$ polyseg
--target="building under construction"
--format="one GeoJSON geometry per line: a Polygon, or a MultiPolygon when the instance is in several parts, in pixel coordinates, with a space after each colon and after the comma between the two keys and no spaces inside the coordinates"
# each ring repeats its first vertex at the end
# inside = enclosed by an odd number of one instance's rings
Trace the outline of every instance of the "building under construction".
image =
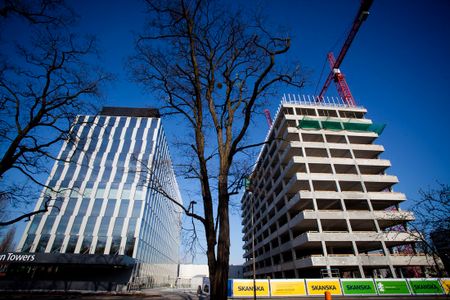
{"type": "Polygon", "coordinates": [[[244,275],[250,278],[253,274],[253,260],[257,278],[314,278],[335,276],[344,277],[403,277],[424,276],[425,268],[433,265],[433,260],[429,257],[416,252],[417,235],[407,229],[406,222],[414,220],[413,213],[399,209],[400,203],[406,200],[405,195],[391,189],[398,181],[397,176],[386,174],[391,162],[380,157],[385,148],[375,142],[384,129],[384,125],[374,123],[365,117],[367,109],[338,99],[328,98],[321,101],[311,98],[287,95],[283,99],[266,139],[268,143],[262,148],[251,177],[251,185],[242,198],[245,267],[244,275]]]}

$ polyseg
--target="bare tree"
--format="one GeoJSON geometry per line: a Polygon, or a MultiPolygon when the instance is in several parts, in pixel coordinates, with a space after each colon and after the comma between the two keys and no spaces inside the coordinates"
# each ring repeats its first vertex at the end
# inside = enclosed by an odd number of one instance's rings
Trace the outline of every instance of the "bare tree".
{"type": "Polygon", "coordinates": [[[211,285],[211,299],[226,299],[230,243],[229,208],[231,195],[236,193],[237,179],[230,170],[244,150],[257,145],[247,144],[245,137],[255,113],[279,83],[286,83],[301,87],[303,83],[299,68],[281,67],[276,60],[290,49],[290,38],[273,36],[261,25],[261,19],[243,15],[239,10],[228,7],[220,7],[217,2],[196,0],[156,1],[148,0],[148,7],[151,20],[146,32],[138,40],[136,46],[137,53],[130,61],[133,77],[150,91],[159,93],[160,98],[165,100],[161,106],[163,115],[175,114],[183,119],[188,129],[185,156],[191,151],[194,156],[186,158],[184,176],[196,180],[201,192],[202,212],[194,213],[188,208],[184,208],[184,212],[199,221],[204,226],[207,246],[206,253],[208,261],[211,285]]]}
{"type": "Polygon", "coordinates": [[[450,266],[450,259],[448,251],[441,251],[436,247],[436,243],[440,243],[439,238],[444,238],[444,244],[450,232],[450,185],[438,183],[439,187],[419,191],[420,199],[413,201],[412,211],[414,212],[416,220],[408,225],[413,229],[412,233],[418,238],[421,248],[425,253],[430,255],[434,258],[437,271],[439,276],[443,276],[445,272],[442,268],[441,261],[446,267],[450,266]]]}
{"type": "Polygon", "coordinates": [[[0,252],[14,251],[14,242],[15,230],[17,230],[13,227],[9,229],[4,237],[3,236],[0,242],[0,252]]]}
{"type": "Polygon", "coordinates": [[[63,0],[3,0],[0,5],[0,22],[4,21],[4,19],[15,17],[22,18],[32,24],[59,25],[63,25],[73,21],[74,13],[68,6],[66,6],[63,0]]]}
{"type": "MultiPolygon", "coordinates": [[[[0,57],[0,200],[8,202],[10,207],[18,207],[21,203],[29,201],[32,196],[26,188],[30,188],[30,182],[40,188],[45,187],[45,180],[50,163],[57,158],[56,148],[65,140],[76,141],[72,127],[77,114],[96,113],[95,100],[99,95],[99,87],[111,77],[91,63],[97,56],[95,37],[80,37],[70,33],[65,27],[55,25],[65,24],[64,16],[67,11],[63,1],[41,0],[43,1],[6,1],[0,9],[0,18],[5,25],[8,16],[14,13],[30,24],[31,34],[30,39],[23,39],[2,45],[4,55],[0,57]],[[28,182],[21,181],[17,178],[26,178],[28,182]]],[[[0,226],[9,225],[43,211],[39,210],[34,212],[24,213],[13,219],[0,222],[0,226]]],[[[48,208],[46,204],[44,211],[48,208]]]]}

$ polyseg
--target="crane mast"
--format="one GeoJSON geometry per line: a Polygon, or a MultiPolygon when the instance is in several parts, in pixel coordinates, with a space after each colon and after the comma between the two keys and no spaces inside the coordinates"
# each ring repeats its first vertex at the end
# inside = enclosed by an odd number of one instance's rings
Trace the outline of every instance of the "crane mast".
{"type": "Polygon", "coordinates": [[[335,83],[340,96],[348,105],[355,106],[356,104],[354,99],[346,82],[344,75],[341,73],[339,68],[358,31],[362,24],[367,18],[369,14],[369,10],[374,0],[362,0],[360,7],[356,16],[353,22],[352,27],[336,60],[332,52],[328,53],[327,57],[330,65],[331,70],[319,95],[316,99],[317,103],[323,100],[323,97],[333,79],[335,83]]]}

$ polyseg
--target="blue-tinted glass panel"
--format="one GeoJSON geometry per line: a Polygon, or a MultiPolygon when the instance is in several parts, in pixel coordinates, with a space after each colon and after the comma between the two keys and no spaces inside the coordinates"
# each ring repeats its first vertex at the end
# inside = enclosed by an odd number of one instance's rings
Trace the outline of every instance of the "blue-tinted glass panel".
{"type": "Polygon", "coordinates": [[[96,118],[95,123],[98,127],[102,127],[105,126],[106,118],[105,116],[100,116],[96,118]]]}
{"type": "Polygon", "coordinates": [[[111,218],[112,217],[103,217],[101,221],[100,227],[99,230],[98,235],[105,236],[107,235],[108,230],[111,218]]]}
{"type": "Polygon", "coordinates": [[[83,218],[83,216],[78,216],[76,217],[75,217],[71,230],[71,234],[74,235],[79,234],[80,229],[83,218]]]}
{"type": "Polygon", "coordinates": [[[88,218],[85,229],[84,234],[86,236],[92,236],[93,234],[94,229],[97,218],[98,217],[92,216],[90,217],[88,217],[88,218]]]}
{"type": "Polygon", "coordinates": [[[103,254],[105,250],[106,245],[106,241],[107,237],[105,236],[100,236],[99,235],[98,240],[96,245],[95,254],[103,254]]]}
{"type": "Polygon", "coordinates": [[[102,205],[104,200],[102,199],[96,198],[90,215],[93,216],[99,216],[102,205]]]}
{"type": "Polygon", "coordinates": [[[92,242],[92,236],[85,236],[83,239],[82,244],[80,250],[80,254],[87,254],[89,253],[92,242]]]}
{"type": "Polygon", "coordinates": [[[56,236],[51,248],[51,252],[54,253],[60,252],[62,245],[65,236],[63,235],[56,235],[56,236]]]}
{"type": "Polygon", "coordinates": [[[59,223],[58,227],[56,231],[57,234],[64,234],[67,227],[68,223],[70,219],[70,215],[63,215],[59,223]]]}
{"type": "Polygon", "coordinates": [[[78,241],[78,236],[71,236],[69,239],[66,249],[65,253],[74,253],[76,247],[77,239],[78,241]]]}
{"type": "Polygon", "coordinates": [[[77,198],[69,198],[64,214],[68,215],[72,215],[74,211],[76,204],[78,200],[77,198]]]}
{"type": "Polygon", "coordinates": [[[87,211],[87,210],[90,200],[89,198],[83,198],[81,204],[79,208],[78,215],[81,216],[85,216],[87,211]]]}
{"type": "Polygon", "coordinates": [[[140,215],[141,210],[143,201],[139,200],[135,200],[137,201],[134,201],[134,203],[132,215],[133,218],[138,218],[140,215]]]}
{"type": "Polygon", "coordinates": [[[121,217],[117,217],[119,218],[116,218],[114,226],[112,235],[115,236],[120,236],[121,234],[125,218],[121,217]]]}
{"type": "Polygon", "coordinates": [[[36,235],[34,234],[28,234],[26,239],[22,248],[22,252],[29,252],[31,248],[33,242],[36,235]]]}
{"type": "Polygon", "coordinates": [[[107,201],[107,205],[104,216],[112,216],[114,212],[116,201],[115,199],[110,199],[107,201]]]}
{"type": "Polygon", "coordinates": [[[48,243],[50,236],[51,235],[45,234],[41,236],[39,241],[37,245],[36,252],[45,252],[45,249],[48,243]]]}
{"type": "Polygon", "coordinates": [[[129,200],[122,200],[121,202],[119,211],[118,216],[121,217],[125,217],[127,213],[129,202],[129,200]]]}
{"type": "Polygon", "coordinates": [[[138,130],[137,131],[135,139],[138,140],[143,140],[144,137],[143,136],[145,129],[145,128],[147,124],[147,120],[145,119],[141,119],[140,125],[138,130]]]}
{"type": "Polygon", "coordinates": [[[42,234],[43,233],[45,234],[50,233],[51,229],[55,222],[56,216],[54,215],[49,215],[46,220],[42,230],[42,234]]]}
{"type": "Polygon", "coordinates": [[[38,214],[40,215],[35,215],[33,219],[29,229],[28,234],[32,234],[36,233],[36,230],[42,218],[42,214],[38,214]]]}
{"type": "Polygon", "coordinates": [[[128,227],[128,231],[127,229],[128,234],[126,235],[134,235],[136,228],[137,218],[130,218],[129,220],[128,227]]]}
{"type": "Polygon", "coordinates": [[[119,237],[113,237],[110,249],[110,254],[113,255],[118,255],[120,250],[121,238],[119,237]]]}
{"type": "Polygon", "coordinates": [[[125,248],[125,255],[127,255],[131,257],[133,253],[134,249],[135,239],[134,237],[127,237],[127,240],[125,248]]]}

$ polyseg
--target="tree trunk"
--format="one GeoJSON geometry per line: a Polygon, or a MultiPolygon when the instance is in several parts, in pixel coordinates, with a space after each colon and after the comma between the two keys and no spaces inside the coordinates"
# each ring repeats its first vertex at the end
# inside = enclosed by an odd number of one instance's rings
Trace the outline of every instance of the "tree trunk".
{"type": "Polygon", "coordinates": [[[218,230],[217,261],[216,259],[214,268],[215,270],[214,278],[211,278],[211,299],[223,300],[227,299],[227,290],[228,284],[229,264],[230,242],[229,215],[228,175],[222,175],[219,179],[219,192],[218,223],[219,221],[218,230]]]}

